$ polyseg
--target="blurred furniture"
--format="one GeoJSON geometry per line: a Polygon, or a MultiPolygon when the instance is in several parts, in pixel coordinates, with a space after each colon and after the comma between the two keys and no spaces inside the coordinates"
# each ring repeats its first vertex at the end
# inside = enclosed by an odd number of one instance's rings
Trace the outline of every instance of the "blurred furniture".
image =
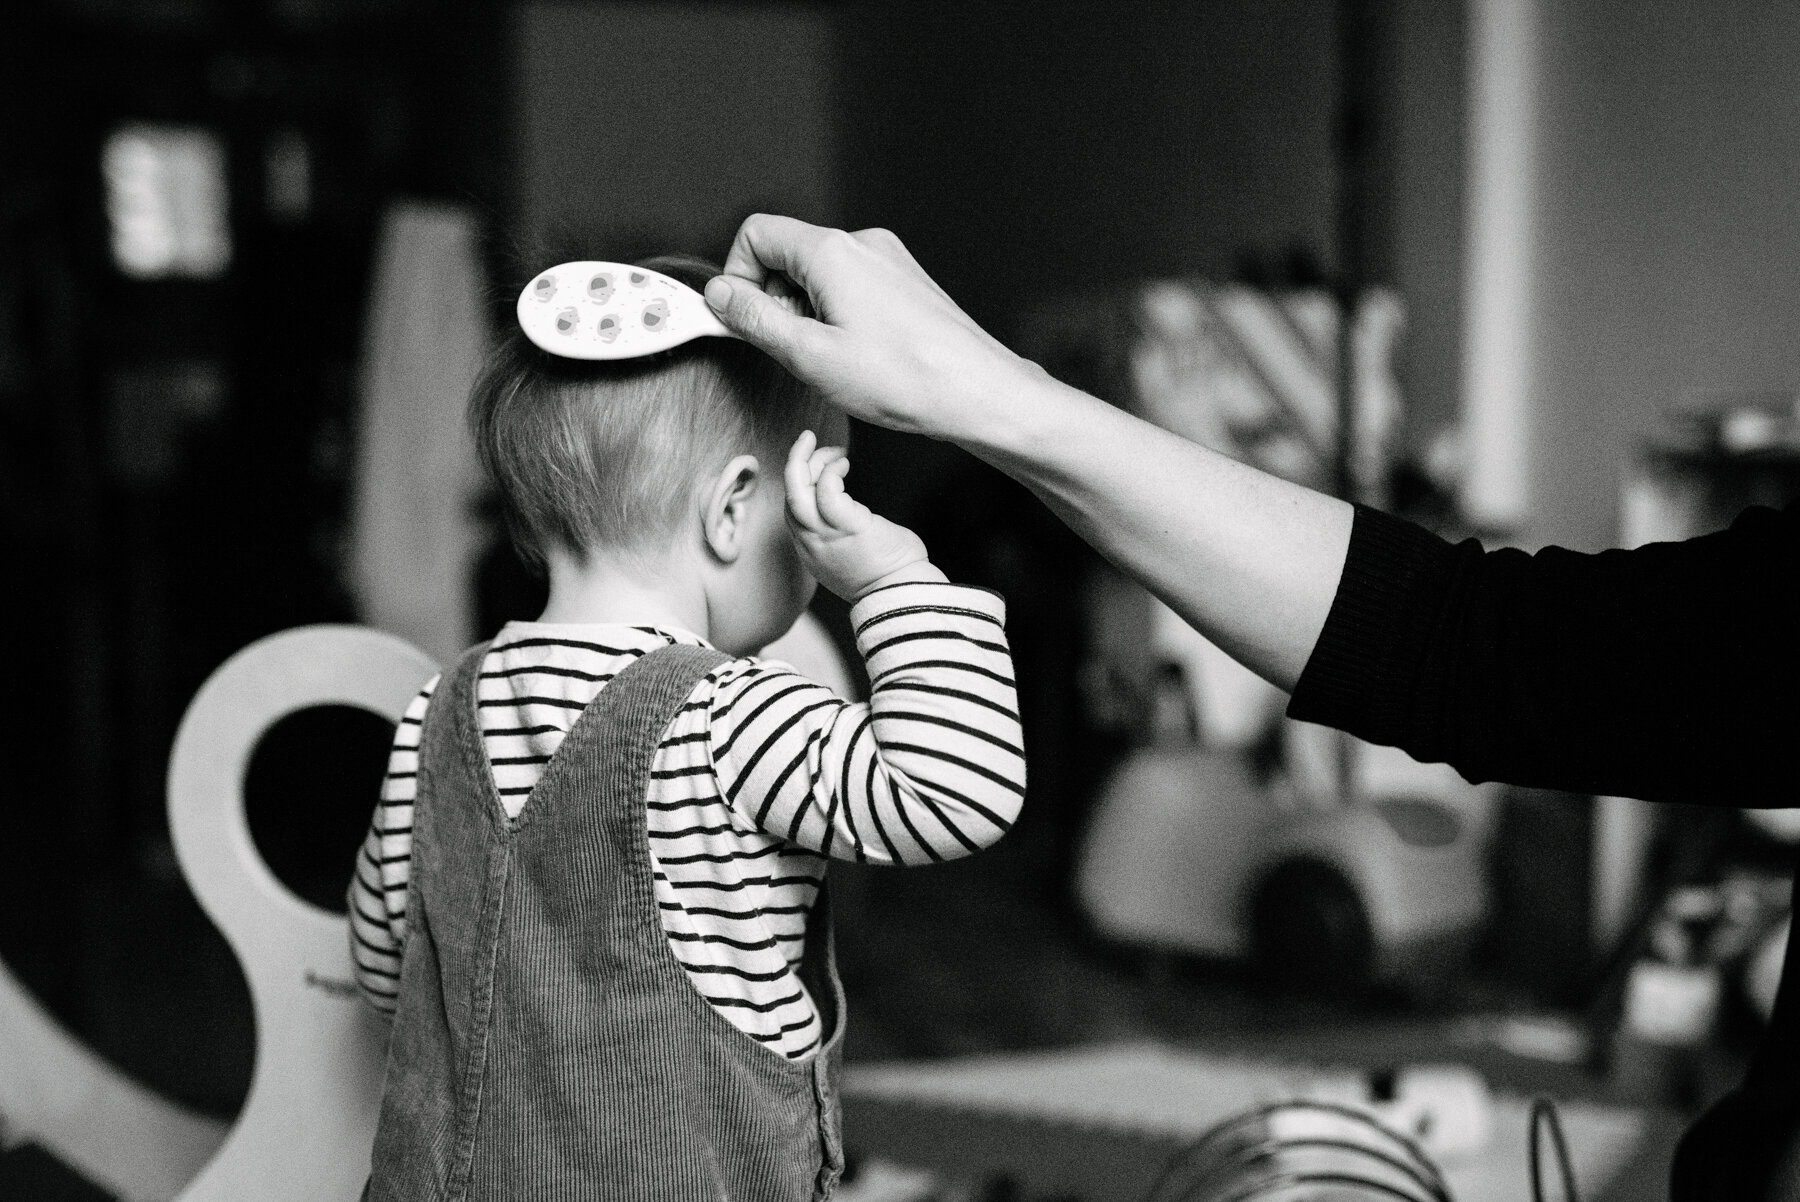
{"type": "Polygon", "coordinates": [[[183,872],[207,914],[225,935],[246,973],[256,1014],[258,1051],[249,1098],[220,1151],[179,1196],[183,1202],[351,1202],[365,1183],[385,1062],[387,1023],[362,1000],[354,980],[345,919],[298,899],[275,878],[256,849],[244,811],[242,783],[250,756],[262,734],[283,717],[314,705],[360,706],[395,722],[436,667],[424,654],[397,637],[349,626],[313,626],[282,632],[249,645],[222,665],[202,687],[183,718],[171,757],[168,788],[170,825],[183,872]]]}
{"type": "MultiPolygon", "coordinates": [[[[1352,992],[1373,980],[1440,965],[1469,943],[1486,912],[1484,846],[1493,791],[1470,787],[1451,770],[1284,718],[1286,695],[1242,667],[1133,581],[1103,567],[1087,588],[1088,650],[1081,683],[1091,724],[1125,739],[1131,748],[1098,793],[1076,869],[1076,895],[1098,933],[1119,944],[1224,957],[1252,955],[1271,977],[1294,985],[1352,992]]],[[[1122,407],[1178,435],[1290,480],[1379,503],[1394,467],[1402,403],[1392,361],[1406,313],[1391,290],[1362,291],[1347,323],[1341,297],[1319,287],[1265,289],[1192,280],[1161,280],[1140,285],[1125,296],[1042,306],[1028,325],[1026,352],[1054,365],[1074,357],[1109,366],[1094,373],[1122,407]]]]}
{"type": "MultiPolygon", "coordinates": [[[[1218,956],[1252,955],[1267,977],[1290,984],[1335,992],[1355,991],[1373,981],[1426,978],[1455,960],[1486,914],[1483,860],[1489,790],[1469,785],[1444,765],[1420,765],[1395,749],[1361,746],[1353,762],[1357,803],[1345,804],[1328,788],[1296,791],[1289,783],[1259,780],[1243,756],[1194,748],[1151,748],[1127,757],[1103,791],[1089,828],[1076,883],[1087,916],[1103,936],[1123,944],[1218,956]]],[[[1324,744],[1328,764],[1331,732],[1295,725],[1295,743],[1324,744]]]]}

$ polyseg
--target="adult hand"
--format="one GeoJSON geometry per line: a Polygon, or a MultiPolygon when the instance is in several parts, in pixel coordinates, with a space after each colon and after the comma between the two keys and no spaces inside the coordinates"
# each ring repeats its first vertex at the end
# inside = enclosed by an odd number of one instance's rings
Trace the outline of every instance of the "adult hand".
{"type": "Polygon", "coordinates": [[[984,332],[927,275],[894,234],[877,228],[851,233],[761,213],[748,218],[741,227],[721,274],[706,285],[706,299],[730,329],[771,355],[841,409],[875,424],[960,441],[997,416],[1002,402],[1043,373],[984,332]],[[779,300],[788,280],[807,293],[814,316],[797,314],[779,300]]]}

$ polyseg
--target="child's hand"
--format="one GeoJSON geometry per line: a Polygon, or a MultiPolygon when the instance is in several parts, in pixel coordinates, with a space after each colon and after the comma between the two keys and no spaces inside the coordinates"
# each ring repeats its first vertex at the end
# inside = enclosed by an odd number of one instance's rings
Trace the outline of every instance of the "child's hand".
{"type": "Polygon", "coordinates": [[[929,562],[927,549],[917,534],[878,515],[848,495],[843,484],[850,463],[843,448],[817,446],[816,436],[808,430],[795,441],[785,467],[787,518],[790,531],[808,569],[831,592],[851,603],[875,588],[903,582],[945,580],[943,573],[929,562]]]}

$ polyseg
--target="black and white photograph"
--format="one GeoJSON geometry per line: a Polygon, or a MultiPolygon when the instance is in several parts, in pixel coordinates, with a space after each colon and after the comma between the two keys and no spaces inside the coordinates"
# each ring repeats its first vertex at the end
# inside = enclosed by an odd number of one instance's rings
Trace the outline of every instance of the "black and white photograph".
{"type": "Polygon", "coordinates": [[[10,0],[0,14],[0,604],[12,648],[0,732],[0,1202],[1800,1202],[1800,967],[1788,970],[1800,837],[1800,5],[1758,0],[10,0]]]}

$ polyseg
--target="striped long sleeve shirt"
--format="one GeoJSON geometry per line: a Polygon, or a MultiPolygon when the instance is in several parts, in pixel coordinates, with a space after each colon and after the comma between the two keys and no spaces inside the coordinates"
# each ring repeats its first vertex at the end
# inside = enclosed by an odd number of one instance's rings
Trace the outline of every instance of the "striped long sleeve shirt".
{"type": "MultiPolygon", "coordinates": [[[[701,680],[660,741],[645,802],[656,898],[670,947],[696,989],[738,1029],[791,1059],[806,1055],[822,1038],[817,1008],[796,974],[809,916],[828,858],[897,865],[926,864],[967,855],[995,843],[1015,821],[1024,795],[1025,766],[1002,600],[984,590],[950,584],[908,583],[874,591],[858,601],[850,616],[873,685],[868,703],[849,703],[778,662],[751,658],[728,661],[701,680]]],[[[703,641],[684,631],[625,626],[510,623],[494,641],[482,664],[476,696],[481,726],[498,793],[510,816],[516,816],[579,714],[618,671],[657,646],[703,641]]],[[[420,733],[436,679],[419,693],[397,729],[381,796],[350,887],[352,949],[360,985],[377,1007],[394,1009],[405,937],[413,801],[420,733]]]]}

